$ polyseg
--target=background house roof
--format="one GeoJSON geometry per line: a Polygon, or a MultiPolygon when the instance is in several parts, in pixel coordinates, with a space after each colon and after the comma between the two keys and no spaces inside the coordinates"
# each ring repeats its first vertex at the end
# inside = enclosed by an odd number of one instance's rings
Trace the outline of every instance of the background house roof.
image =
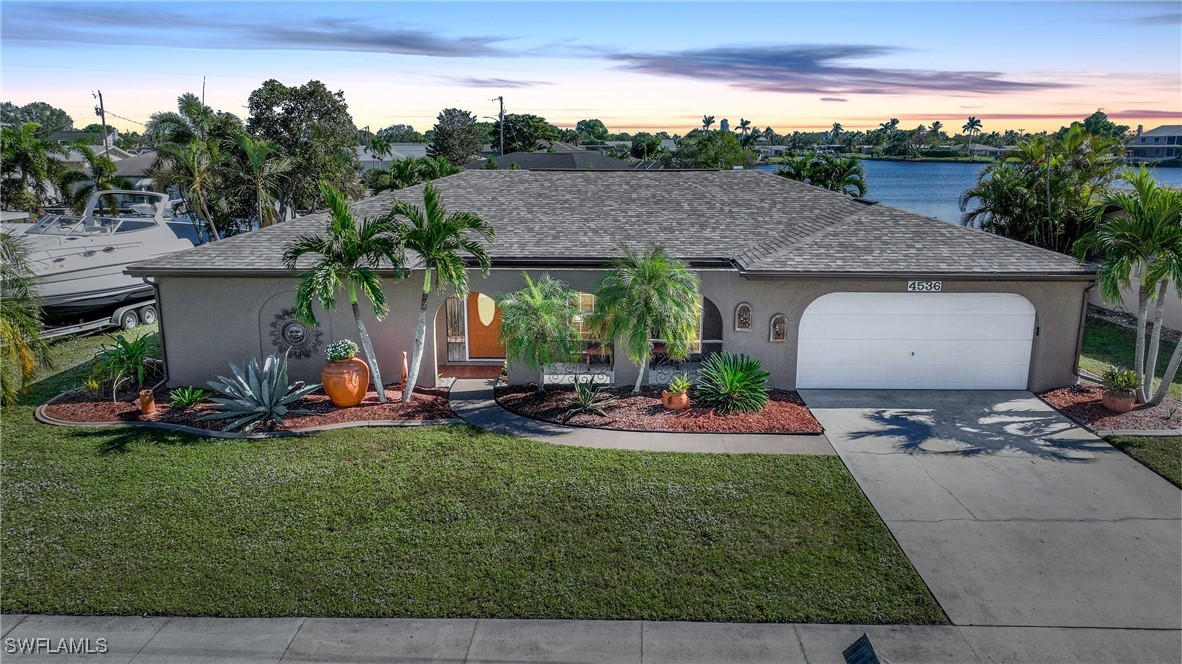
{"type": "MultiPolygon", "coordinates": [[[[581,150],[577,151],[541,152],[516,152],[488,158],[498,164],[504,170],[513,165],[525,170],[538,169],[600,169],[619,170],[632,169],[636,165],[626,161],[606,156],[594,151],[581,150]]],[[[481,169],[487,161],[480,160],[463,165],[465,169],[481,169]]]]}
{"type": "MultiPolygon", "coordinates": [[[[639,249],[655,244],[665,245],[672,254],[700,265],[730,266],[753,275],[892,275],[901,274],[1033,277],[1043,275],[1068,277],[1092,275],[1094,270],[1065,255],[881,205],[869,203],[759,171],[527,171],[470,170],[435,181],[448,210],[474,212],[492,224],[498,233],[489,250],[496,266],[599,264],[621,254],[623,246],[639,249]]],[[[282,250],[296,235],[321,232],[328,214],[319,213],[138,264],[130,270],[135,275],[182,274],[283,274],[282,250]]],[[[393,196],[421,204],[422,185],[356,201],[352,207],[359,216],[377,216],[389,210],[393,196]]]]}

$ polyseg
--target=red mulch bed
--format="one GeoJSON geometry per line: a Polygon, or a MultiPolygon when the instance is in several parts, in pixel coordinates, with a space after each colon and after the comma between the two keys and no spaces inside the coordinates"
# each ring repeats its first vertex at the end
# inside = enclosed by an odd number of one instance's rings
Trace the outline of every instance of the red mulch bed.
{"type": "MultiPolygon", "coordinates": [[[[308,410],[312,414],[291,416],[285,419],[286,424],[274,430],[297,430],[330,424],[361,421],[424,420],[447,419],[456,417],[448,404],[448,390],[437,388],[416,388],[411,403],[401,403],[402,390],[387,386],[386,393],[389,403],[379,404],[376,391],[370,390],[361,404],[352,408],[336,408],[324,393],[315,393],[302,398],[293,404],[291,408],[308,410]]],[[[230,420],[201,420],[211,412],[208,402],[185,411],[175,409],[169,406],[168,390],[162,388],[155,391],[157,412],[149,417],[140,417],[138,398],[129,393],[121,394],[118,401],[93,397],[80,390],[65,394],[44,409],[47,416],[60,420],[82,423],[106,423],[126,421],[145,421],[169,423],[220,431],[230,420]]]]}
{"type": "MultiPolygon", "coordinates": [[[[586,413],[575,415],[565,424],[608,429],[665,432],[819,434],[824,430],[795,391],[775,390],[767,407],[757,413],[721,414],[710,408],[692,406],[682,411],[667,410],[660,402],[660,387],[644,387],[640,395],[633,395],[629,387],[602,390],[619,396],[619,400],[605,408],[607,417],[586,413]]],[[[541,420],[562,423],[562,417],[569,408],[564,401],[574,393],[570,387],[547,386],[544,395],[536,395],[534,386],[508,386],[496,388],[496,399],[501,406],[512,412],[541,420]]]]}
{"type": "Polygon", "coordinates": [[[1096,384],[1084,380],[1079,387],[1060,388],[1043,393],[1041,397],[1065,415],[1095,430],[1175,430],[1182,434],[1182,405],[1177,401],[1167,398],[1157,406],[1150,408],[1139,405],[1128,413],[1118,414],[1110,411],[1102,405],[1102,392],[1096,384]]]}

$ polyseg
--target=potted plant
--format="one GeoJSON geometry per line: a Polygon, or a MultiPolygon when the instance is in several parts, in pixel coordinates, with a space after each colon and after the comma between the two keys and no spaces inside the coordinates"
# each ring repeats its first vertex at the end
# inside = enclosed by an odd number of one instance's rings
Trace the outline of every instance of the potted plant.
{"type": "Polygon", "coordinates": [[[663,404],[667,409],[676,410],[681,410],[687,408],[690,402],[688,392],[692,384],[686,374],[675,375],[666,387],[669,388],[661,391],[661,399],[663,404]]]}
{"type": "Polygon", "coordinates": [[[370,375],[368,365],[356,355],[359,349],[356,343],[346,338],[329,344],[324,351],[326,363],[321,372],[321,381],[324,390],[334,405],[341,407],[352,407],[361,403],[367,391],[370,375]]]}
{"type": "Polygon", "coordinates": [[[1136,403],[1136,391],[1138,387],[1137,375],[1134,371],[1116,367],[1111,367],[1101,376],[1102,402],[1103,406],[1109,410],[1118,413],[1126,413],[1132,410],[1136,403]]]}

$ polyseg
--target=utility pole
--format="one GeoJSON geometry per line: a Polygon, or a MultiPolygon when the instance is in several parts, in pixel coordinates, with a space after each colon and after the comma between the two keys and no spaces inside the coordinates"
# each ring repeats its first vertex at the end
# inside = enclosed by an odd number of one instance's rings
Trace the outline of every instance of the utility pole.
{"type": "Polygon", "coordinates": [[[499,102],[499,115],[498,115],[500,131],[499,153],[504,156],[504,124],[505,126],[504,109],[503,96],[499,96],[493,99],[499,102]]]}
{"type": "Polygon", "coordinates": [[[103,137],[104,154],[109,151],[108,134],[108,130],[105,118],[105,108],[103,102],[103,98],[101,90],[92,94],[92,97],[96,97],[100,103],[96,108],[96,115],[99,115],[101,118],[103,137]]]}

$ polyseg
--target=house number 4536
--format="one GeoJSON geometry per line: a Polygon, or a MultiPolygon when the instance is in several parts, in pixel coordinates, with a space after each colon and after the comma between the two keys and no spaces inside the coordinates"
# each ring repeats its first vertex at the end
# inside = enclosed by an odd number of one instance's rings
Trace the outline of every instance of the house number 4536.
{"type": "Polygon", "coordinates": [[[942,281],[907,281],[907,292],[940,292],[942,289],[942,281]]]}

